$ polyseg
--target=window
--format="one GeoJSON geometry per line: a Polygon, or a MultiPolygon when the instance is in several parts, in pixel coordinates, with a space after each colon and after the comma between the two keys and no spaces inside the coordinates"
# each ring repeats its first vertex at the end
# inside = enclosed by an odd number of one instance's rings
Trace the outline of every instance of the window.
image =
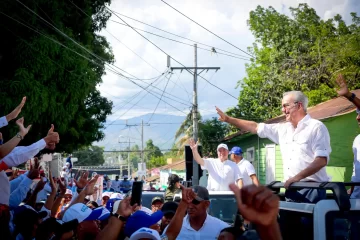
{"type": "Polygon", "coordinates": [[[327,213],[325,217],[326,225],[326,239],[332,240],[333,239],[360,239],[360,211],[359,210],[355,211],[345,212],[335,211],[331,211],[327,213]]]}
{"type": "Polygon", "coordinates": [[[255,163],[253,163],[255,160],[255,148],[253,147],[249,148],[247,148],[246,153],[246,159],[252,163],[253,164],[255,163]]]}

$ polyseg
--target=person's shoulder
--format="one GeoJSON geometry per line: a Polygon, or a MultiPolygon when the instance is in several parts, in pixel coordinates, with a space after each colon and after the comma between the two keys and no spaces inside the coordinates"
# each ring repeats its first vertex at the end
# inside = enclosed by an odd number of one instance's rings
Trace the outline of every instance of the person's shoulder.
{"type": "Polygon", "coordinates": [[[217,218],[210,215],[208,215],[210,222],[209,220],[209,224],[220,227],[218,228],[223,228],[231,226],[229,224],[217,218]]]}
{"type": "Polygon", "coordinates": [[[236,163],[230,160],[226,160],[226,164],[231,166],[234,167],[238,166],[236,163]]]}

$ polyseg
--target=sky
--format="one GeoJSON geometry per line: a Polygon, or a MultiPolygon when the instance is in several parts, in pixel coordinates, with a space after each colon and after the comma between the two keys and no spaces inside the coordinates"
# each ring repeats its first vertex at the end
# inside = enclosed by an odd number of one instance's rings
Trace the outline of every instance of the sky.
{"type": "MultiPolygon", "coordinates": [[[[193,76],[187,72],[174,71],[173,74],[164,74],[161,78],[157,79],[161,74],[167,71],[167,54],[179,61],[182,65],[171,59],[171,67],[194,67],[194,47],[167,40],[139,31],[144,36],[161,48],[163,52],[150,43],[131,28],[115,22],[125,23],[113,13],[106,27],[100,34],[105,36],[110,43],[115,57],[115,67],[124,70],[123,74],[133,78],[133,82],[109,71],[103,78],[103,82],[98,88],[104,96],[113,101],[114,105],[113,114],[106,120],[110,122],[119,119],[126,119],[139,116],[148,113],[165,113],[175,115],[184,115],[189,112],[192,100],[193,82],[193,76]],[[153,95],[142,89],[139,84],[144,87],[156,80],[153,84],[159,89],[147,88],[153,95]],[[134,79],[148,79],[141,82],[134,79]],[[166,92],[161,96],[166,85],[166,92]],[[157,90],[158,94],[152,93],[157,90]]],[[[290,14],[289,7],[297,7],[299,3],[307,3],[316,10],[318,15],[325,20],[337,14],[341,14],[348,23],[351,19],[349,13],[360,8],[360,1],[354,0],[266,0],[222,0],[167,0],[165,1],[186,15],[236,46],[236,48],[213,35],[180,14],[159,0],[113,0],[109,8],[116,12],[143,22],[161,29],[201,43],[239,55],[249,56],[237,49],[245,50],[254,43],[254,38],[247,25],[249,13],[259,5],[266,7],[271,6],[281,13],[290,14]]],[[[236,89],[238,81],[246,76],[245,65],[248,61],[218,54],[198,48],[197,53],[198,67],[221,67],[218,72],[213,71],[203,72],[198,79],[198,102],[200,113],[206,115],[215,113],[215,105],[225,110],[236,105],[240,89],[236,89]],[[225,91],[220,90],[206,82],[204,78],[225,91]]],[[[193,45],[193,42],[182,39],[160,31],[118,14],[128,24],[134,27],[193,45]]],[[[209,50],[211,48],[198,45],[209,50]]]]}

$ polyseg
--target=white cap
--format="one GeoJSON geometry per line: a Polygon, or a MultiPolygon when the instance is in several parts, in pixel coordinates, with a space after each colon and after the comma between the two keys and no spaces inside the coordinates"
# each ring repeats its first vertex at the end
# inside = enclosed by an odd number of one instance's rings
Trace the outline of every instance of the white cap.
{"type": "Polygon", "coordinates": [[[158,232],[149,228],[142,228],[132,234],[129,240],[149,239],[156,240],[161,240],[160,236],[158,232]]]}
{"type": "Polygon", "coordinates": [[[222,143],[218,145],[217,150],[219,150],[221,148],[226,148],[224,149],[229,150],[227,145],[222,143]]]}
{"type": "Polygon", "coordinates": [[[66,189],[65,195],[73,195],[71,190],[70,189],[66,189]]]}
{"type": "Polygon", "coordinates": [[[110,213],[106,208],[102,207],[97,208],[93,210],[84,204],[80,203],[78,203],[73,205],[65,211],[64,215],[62,219],[65,222],[71,221],[75,219],[77,219],[79,223],[89,220],[103,220],[107,219],[110,215],[110,213]]]}
{"type": "Polygon", "coordinates": [[[102,199],[105,195],[106,196],[110,198],[113,192],[103,192],[102,195],[102,199]]]}
{"type": "Polygon", "coordinates": [[[122,199],[122,197],[120,193],[113,193],[110,195],[110,199],[122,199]]]}
{"type": "Polygon", "coordinates": [[[117,212],[119,205],[122,200],[118,200],[114,202],[113,207],[113,212],[111,213],[115,214],[117,212]]]}

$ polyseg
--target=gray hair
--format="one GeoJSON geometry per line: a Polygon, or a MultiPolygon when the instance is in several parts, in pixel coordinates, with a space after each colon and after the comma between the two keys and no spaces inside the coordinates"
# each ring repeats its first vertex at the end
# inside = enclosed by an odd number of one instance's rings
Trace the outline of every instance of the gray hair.
{"type": "Polygon", "coordinates": [[[294,97],[294,101],[299,102],[301,102],[306,113],[307,111],[308,103],[308,99],[306,95],[303,92],[299,91],[288,91],[290,92],[286,92],[283,94],[283,98],[284,97],[288,95],[292,95],[294,97]]]}

